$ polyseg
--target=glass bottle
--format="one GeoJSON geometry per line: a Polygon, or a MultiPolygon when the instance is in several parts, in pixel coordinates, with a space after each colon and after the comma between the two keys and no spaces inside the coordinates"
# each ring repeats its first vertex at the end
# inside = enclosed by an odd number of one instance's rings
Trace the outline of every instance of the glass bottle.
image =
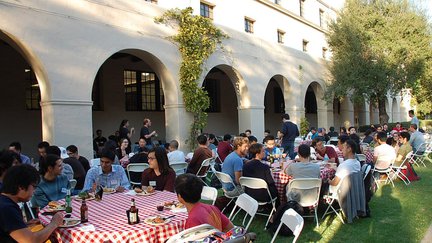
{"type": "Polygon", "coordinates": [[[88,206],[86,204],[85,197],[82,201],[82,204],[80,209],[81,213],[81,222],[83,223],[88,222],[88,206]]]}
{"type": "Polygon", "coordinates": [[[131,206],[128,212],[128,223],[132,225],[138,223],[138,211],[135,205],[135,199],[132,198],[131,201],[131,206]]]}
{"type": "Polygon", "coordinates": [[[71,193],[70,189],[67,189],[67,194],[65,200],[66,204],[65,211],[67,213],[72,213],[72,206],[71,193]]]}

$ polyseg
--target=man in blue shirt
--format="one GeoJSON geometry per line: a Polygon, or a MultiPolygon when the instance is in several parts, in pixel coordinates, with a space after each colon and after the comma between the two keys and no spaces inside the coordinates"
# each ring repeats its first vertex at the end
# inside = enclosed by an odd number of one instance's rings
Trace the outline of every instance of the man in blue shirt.
{"type": "Polygon", "coordinates": [[[409,130],[411,133],[411,137],[409,141],[413,149],[413,152],[419,155],[421,155],[424,153],[425,149],[425,148],[423,145],[421,148],[421,144],[422,144],[425,142],[423,134],[419,131],[416,129],[418,128],[416,124],[411,124],[409,128],[409,130]]]}
{"type": "Polygon", "coordinates": [[[264,138],[265,150],[265,156],[263,159],[267,161],[271,160],[270,159],[270,155],[273,156],[273,157],[275,160],[280,158],[282,154],[280,150],[280,149],[275,146],[276,144],[275,139],[273,135],[268,135],[264,138]]]}
{"type": "Polygon", "coordinates": [[[40,166],[39,171],[41,175],[41,180],[36,189],[33,196],[32,201],[32,205],[38,207],[42,208],[46,206],[51,201],[56,201],[62,199],[66,197],[67,190],[70,189],[69,181],[66,175],[62,174],[63,167],[63,163],[60,157],[56,155],[50,154],[41,162],[40,166]]]}
{"type": "Polygon", "coordinates": [[[83,191],[89,191],[94,190],[93,184],[100,185],[103,187],[114,188],[117,192],[122,192],[125,190],[130,188],[130,183],[122,166],[118,165],[112,165],[115,158],[114,152],[104,149],[101,154],[100,162],[100,166],[91,168],[87,173],[85,180],[84,185],[83,191]]]}
{"type": "Polygon", "coordinates": [[[418,119],[414,114],[414,110],[409,110],[409,117],[410,117],[412,118],[411,123],[411,124],[415,124],[418,129],[419,125],[419,121],[418,119]]]}
{"type": "MultiPolygon", "coordinates": [[[[222,165],[222,172],[228,174],[231,178],[236,186],[239,186],[239,180],[242,175],[243,165],[243,159],[247,154],[248,150],[249,142],[247,137],[236,137],[233,142],[234,151],[229,154],[225,159],[222,165]]],[[[232,192],[235,194],[240,194],[238,190],[234,190],[235,188],[230,184],[225,184],[224,182],[223,187],[227,192],[232,192]]]]}

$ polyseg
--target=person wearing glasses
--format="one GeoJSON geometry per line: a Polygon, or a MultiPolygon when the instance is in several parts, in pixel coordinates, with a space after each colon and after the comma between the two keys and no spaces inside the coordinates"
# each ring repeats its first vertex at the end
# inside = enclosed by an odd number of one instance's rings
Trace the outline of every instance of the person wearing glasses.
{"type": "Polygon", "coordinates": [[[110,150],[104,149],[101,154],[100,162],[100,166],[91,168],[87,173],[84,184],[84,187],[82,191],[91,191],[95,189],[93,186],[94,185],[98,186],[99,185],[105,188],[113,188],[118,192],[122,192],[129,188],[130,184],[124,169],[121,165],[113,165],[115,157],[114,152],[110,150]]]}
{"type": "Polygon", "coordinates": [[[167,153],[163,147],[155,147],[149,151],[148,158],[149,168],[143,171],[142,175],[142,179],[141,186],[152,186],[156,190],[163,191],[167,191],[174,192],[174,185],[176,174],[174,170],[170,166],[168,160],[167,153]]]}
{"type": "Polygon", "coordinates": [[[51,222],[38,232],[32,232],[28,226],[24,221],[21,210],[18,203],[29,201],[38,185],[40,178],[36,169],[29,165],[21,165],[17,166],[14,166],[7,170],[4,180],[3,190],[0,196],[0,242],[45,242],[54,230],[63,223],[63,213],[56,213],[52,218],[51,222]]]}

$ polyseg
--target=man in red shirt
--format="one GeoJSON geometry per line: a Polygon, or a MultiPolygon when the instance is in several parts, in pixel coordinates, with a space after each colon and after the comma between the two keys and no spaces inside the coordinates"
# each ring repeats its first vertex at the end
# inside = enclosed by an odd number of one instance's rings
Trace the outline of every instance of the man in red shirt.
{"type": "Polygon", "coordinates": [[[219,143],[217,148],[217,152],[221,161],[217,161],[220,163],[222,163],[225,159],[232,151],[233,147],[232,149],[231,141],[232,137],[230,134],[225,134],[222,142],[219,143]]]}
{"type": "Polygon", "coordinates": [[[188,219],[186,220],[185,229],[186,229],[203,224],[209,224],[211,225],[220,231],[224,232],[228,231],[234,227],[228,218],[223,214],[222,214],[218,208],[212,205],[206,204],[199,202],[203,188],[203,184],[201,180],[196,176],[192,174],[182,174],[177,177],[175,181],[175,189],[179,202],[185,205],[188,213],[188,219]]]}
{"type": "Polygon", "coordinates": [[[312,142],[312,147],[314,147],[317,153],[316,155],[318,160],[327,160],[326,156],[326,154],[328,158],[328,162],[335,163],[339,163],[338,159],[338,155],[334,148],[331,146],[326,146],[322,143],[324,142],[318,138],[315,138],[312,142]]]}

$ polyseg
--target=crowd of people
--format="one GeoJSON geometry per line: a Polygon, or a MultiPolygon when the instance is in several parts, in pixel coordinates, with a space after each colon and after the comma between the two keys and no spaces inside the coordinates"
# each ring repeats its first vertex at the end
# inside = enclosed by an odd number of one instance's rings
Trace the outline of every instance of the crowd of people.
{"type": "MultiPolygon", "coordinates": [[[[206,159],[215,158],[217,169],[231,177],[233,184],[221,183],[226,195],[234,197],[246,192],[258,201],[268,201],[276,198],[277,206],[282,201],[276,187],[269,164],[276,158],[285,158],[295,160],[283,171],[292,178],[320,178],[320,166],[314,160],[326,161],[337,165],[334,178],[322,182],[329,188],[336,187],[346,176],[360,171],[363,161],[357,160],[357,154],[363,153],[364,146],[373,149],[373,160],[370,165],[380,169],[385,169],[392,165],[401,165],[410,151],[421,153],[420,145],[424,142],[423,134],[418,131],[418,120],[413,116],[412,123],[408,129],[402,128],[399,122],[390,132],[387,124],[372,127],[366,131],[362,140],[354,127],[340,129],[339,135],[332,126],[328,134],[325,128],[312,128],[305,138],[309,141],[295,148],[295,141],[299,134],[298,126],[290,121],[289,114],[283,114],[281,130],[274,136],[267,129],[262,143],[258,143],[257,139],[249,129],[235,137],[229,134],[225,134],[222,141],[218,141],[214,134],[202,134],[197,137],[198,145],[191,158],[186,158],[184,153],[179,150],[179,141],[173,140],[164,146],[155,146],[151,139],[157,136],[156,131],[150,132],[151,122],[148,118],[144,119],[137,146],[131,146],[131,137],[136,129],[130,128],[127,119],[121,122],[118,136],[102,137],[102,130],[97,130],[94,140],[95,155],[100,158],[100,166],[92,167],[87,159],[80,155],[76,145],[68,145],[66,149],[51,145],[45,141],[38,144],[38,150],[40,157],[37,164],[21,152],[22,148],[19,142],[11,143],[9,149],[0,153],[0,211],[9,213],[0,216],[0,239],[16,240],[32,238],[37,239],[45,239],[62,221],[62,215],[55,215],[51,224],[35,234],[30,232],[16,203],[30,201],[32,206],[42,208],[47,206],[49,202],[64,199],[70,187],[71,178],[77,182],[71,193],[76,194],[82,191],[95,191],[99,186],[112,188],[119,192],[131,189],[130,179],[126,174],[126,166],[131,163],[148,163],[149,167],[143,171],[139,178],[142,186],[152,186],[155,190],[175,192],[180,202],[186,205],[189,216],[186,226],[191,227],[204,223],[210,223],[221,231],[227,231],[234,226],[216,207],[204,204],[199,202],[203,184],[199,172],[203,173],[201,165],[206,159]],[[242,189],[239,178],[243,176],[263,179],[267,183],[270,195],[262,190],[242,189]],[[171,165],[187,161],[188,165],[184,175],[177,176],[171,165]],[[13,218],[13,224],[8,223],[8,218],[13,218]],[[333,147],[325,145],[335,142],[333,147]]],[[[407,163],[406,172],[411,181],[418,178],[411,164],[407,163]]],[[[369,215],[369,208],[365,215],[369,215]]]]}

